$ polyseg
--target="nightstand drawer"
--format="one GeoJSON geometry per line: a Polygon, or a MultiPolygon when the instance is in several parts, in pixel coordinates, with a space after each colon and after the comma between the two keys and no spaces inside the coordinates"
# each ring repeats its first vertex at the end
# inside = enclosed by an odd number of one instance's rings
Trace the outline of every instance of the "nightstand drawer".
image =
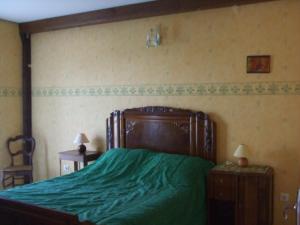
{"type": "Polygon", "coordinates": [[[210,188],[212,188],[212,198],[219,200],[235,200],[236,186],[236,181],[235,176],[224,174],[221,175],[217,174],[219,175],[214,175],[210,178],[213,178],[210,180],[211,184],[210,183],[210,188]]]}

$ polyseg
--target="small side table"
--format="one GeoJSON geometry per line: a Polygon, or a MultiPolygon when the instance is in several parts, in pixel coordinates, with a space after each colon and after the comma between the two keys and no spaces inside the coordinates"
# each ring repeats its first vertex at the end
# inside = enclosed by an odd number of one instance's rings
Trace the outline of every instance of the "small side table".
{"type": "Polygon", "coordinates": [[[208,224],[211,225],[261,225],[272,225],[273,215],[273,170],[270,166],[256,165],[252,165],[245,167],[240,167],[236,165],[217,165],[208,173],[208,224]]]}
{"type": "Polygon", "coordinates": [[[96,160],[102,154],[101,152],[93,151],[86,151],[86,152],[82,154],[77,150],[71,150],[67,151],[59,152],[59,156],[60,172],[60,176],[61,174],[61,161],[64,160],[74,161],[74,171],[78,171],[80,162],[83,162],[85,168],[86,165],[87,167],[88,162],[96,160]]]}

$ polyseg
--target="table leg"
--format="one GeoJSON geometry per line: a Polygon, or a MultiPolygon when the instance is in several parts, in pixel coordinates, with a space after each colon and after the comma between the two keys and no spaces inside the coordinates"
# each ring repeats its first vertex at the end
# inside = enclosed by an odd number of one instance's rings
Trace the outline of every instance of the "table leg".
{"type": "Polygon", "coordinates": [[[74,171],[78,171],[78,162],[76,161],[74,161],[74,171]]]}
{"type": "Polygon", "coordinates": [[[88,164],[87,160],[83,160],[85,161],[82,163],[84,163],[84,167],[86,167],[88,164]]]}
{"type": "Polygon", "coordinates": [[[59,165],[60,173],[60,177],[62,175],[61,170],[61,160],[59,160],[59,165]]]}

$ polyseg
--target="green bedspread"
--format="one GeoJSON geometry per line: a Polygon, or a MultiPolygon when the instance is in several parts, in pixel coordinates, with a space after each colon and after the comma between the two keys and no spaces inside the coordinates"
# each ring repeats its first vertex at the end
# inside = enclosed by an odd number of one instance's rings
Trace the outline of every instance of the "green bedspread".
{"type": "Polygon", "coordinates": [[[192,157],[162,153],[156,153],[145,150],[112,149],[104,154],[94,163],[75,173],[15,188],[0,192],[0,197],[17,200],[78,215],[81,221],[88,220],[96,224],[100,225],[205,225],[205,177],[208,171],[213,165],[212,163],[197,157],[192,157]]]}

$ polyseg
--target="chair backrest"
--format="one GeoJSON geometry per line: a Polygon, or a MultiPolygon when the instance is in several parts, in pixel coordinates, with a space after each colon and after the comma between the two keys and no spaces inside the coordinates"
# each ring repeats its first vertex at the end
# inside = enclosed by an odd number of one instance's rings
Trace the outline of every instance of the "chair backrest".
{"type": "Polygon", "coordinates": [[[17,135],[19,136],[9,138],[6,142],[8,151],[11,157],[11,166],[14,166],[15,164],[15,156],[17,156],[21,154],[25,155],[28,159],[28,164],[31,165],[32,165],[32,159],[33,153],[35,149],[35,139],[32,137],[30,137],[22,135],[17,135]],[[15,151],[12,148],[13,144],[20,149],[15,151]],[[21,145],[22,146],[17,145],[19,142],[21,145]],[[28,149],[30,150],[25,150],[28,149]],[[25,147],[26,145],[26,149],[25,147]]]}

